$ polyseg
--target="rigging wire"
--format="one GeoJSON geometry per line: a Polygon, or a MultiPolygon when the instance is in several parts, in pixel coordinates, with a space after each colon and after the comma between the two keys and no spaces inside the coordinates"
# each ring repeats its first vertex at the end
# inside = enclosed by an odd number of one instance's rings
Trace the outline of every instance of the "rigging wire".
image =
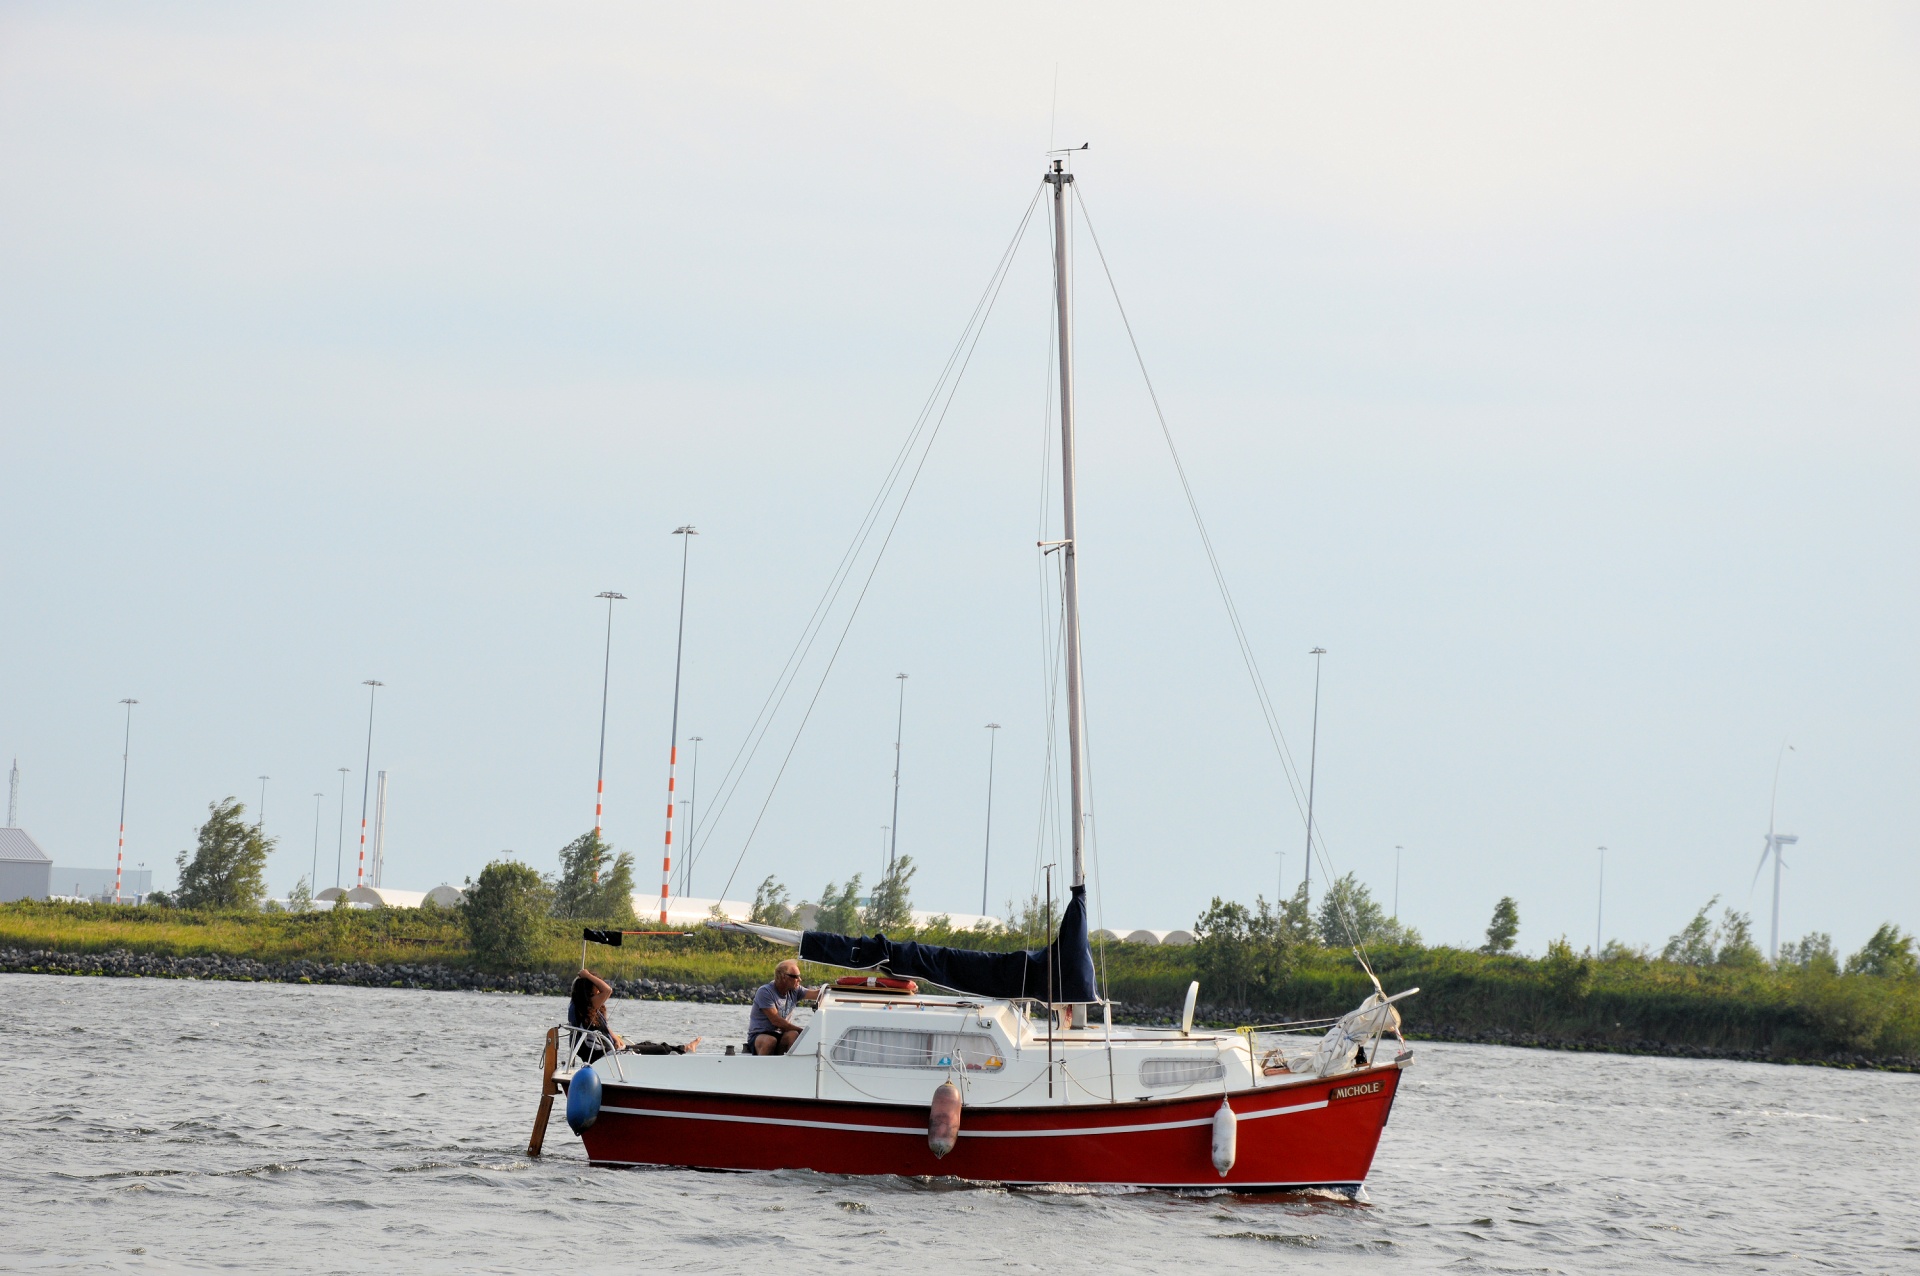
{"type": "MultiPolygon", "coordinates": [[[[703,812],[699,827],[707,832],[700,842],[700,852],[706,849],[772,725],[846,584],[924,430],[945,386],[966,348],[969,336],[981,322],[995,285],[991,276],[948,357],[854,534],[781,669],[739,749],[718,784],[718,796],[709,813],[703,812]]],[[[1040,197],[1037,191],[1022,220],[1023,229],[1040,197]]],[[[1009,260],[1004,252],[994,276],[1002,274],[1009,260]]]]}
{"type": "MultiPolygon", "coordinates": [[[[1073,194],[1103,270],[1172,461],[1184,497],[1201,542],[1270,737],[1298,812],[1306,818],[1295,764],[1285,742],[1272,702],[1210,534],[1207,528],[1137,340],[1081,192],[1076,183],[1073,194]]],[[[1335,900],[1336,912],[1347,932],[1356,958],[1379,987],[1350,910],[1339,892],[1330,888],[1328,898],[1335,900]]],[[[1322,833],[1316,828],[1313,848],[1330,883],[1334,880],[1322,833]]]]}
{"type": "MultiPolygon", "coordinates": [[[[935,388],[874,505],[880,508],[904,471],[904,461],[923,432],[926,437],[886,529],[833,648],[745,840],[720,897],[725,898],[766,815],[845,642],[914,491],[967,370],[1041,196],[1043,187],[1037,188],[998,263],[942,374],[947,390],[943,401],[940,396],[941,382],[936,382],[935,388]]],[[[876,518],[857,542],[862,546],[878,522],[876,518]]],[[[834,590],[835,599],[851,574],[850,570],[834,590]]]]}

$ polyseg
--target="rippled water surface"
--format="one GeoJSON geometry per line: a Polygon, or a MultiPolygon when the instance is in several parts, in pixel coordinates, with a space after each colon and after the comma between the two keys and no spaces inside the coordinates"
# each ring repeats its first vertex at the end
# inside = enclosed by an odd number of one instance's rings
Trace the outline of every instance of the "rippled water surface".
{"type": "MultiPolygon", "coordinates": [[[[590,1169],[557,1116],[541,1161],[522,1156],[537,1096],[539,1041],[562,1007],[557,999],[345,988],[0,975],[0,1269],[29,1272],[230,1268],[253,1271],[446,1271],[819,1270],[855,1261],[883,1270],[1161,1270],[1198,1261],[1238,1270],[1699,1271],[1920,1271],[1920,1076],[1423,1044],[1396,1106],[1363,1203],[1325,1199],[997,1189],[812,1175],[590,1169]]],[[[631,1037],[737,1039],[742,1008],[616,1001],[614,1025],[631,1037]]]]}

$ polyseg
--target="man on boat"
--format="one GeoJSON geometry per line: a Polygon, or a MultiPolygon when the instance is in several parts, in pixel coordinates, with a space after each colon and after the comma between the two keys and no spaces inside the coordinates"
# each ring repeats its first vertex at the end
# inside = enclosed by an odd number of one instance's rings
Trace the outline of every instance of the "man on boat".
{"type": "Polygon", "coordinates": [[[800,1000],[817,1000],[820,989],[803,989],[798,961],[789,959],[778,963],[772,982],[759,986],[753,997],[748,1028],[748,1049],[755,1055],[785,1054],[799,1037],[801,1028],[791,1020],[800,1000]]]}

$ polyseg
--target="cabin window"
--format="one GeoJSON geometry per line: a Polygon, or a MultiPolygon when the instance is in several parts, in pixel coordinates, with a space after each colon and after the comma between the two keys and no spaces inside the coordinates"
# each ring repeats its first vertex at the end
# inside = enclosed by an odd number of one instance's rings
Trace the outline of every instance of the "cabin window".
{"type": "Polygon", "coordinates": [[[1218,1056],[1210,1058],[1193,1057],[1151,1058],[1143,1061],[1140,1068],[1140,1083],[1146,1087],[1184,1086],[1204,1082],[1221,1080],[1224,1075],[1224,1063],[1218,1056]]]}
{"type": "Polygon", "coordinates": [[[982,1033],[946,1033],[874,1028],[852,1028],[841,1034],[830,1052],[831,1061],[840,1065],[935,1069],[960,1068],[967,1071],[998,1072],[1005,1064],[992,1037],[982,1033]]]}

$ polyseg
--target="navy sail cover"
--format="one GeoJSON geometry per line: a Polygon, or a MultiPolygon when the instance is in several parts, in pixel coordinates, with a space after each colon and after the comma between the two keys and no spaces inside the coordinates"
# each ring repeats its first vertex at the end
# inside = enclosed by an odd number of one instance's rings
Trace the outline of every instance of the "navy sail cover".
{"type": "Polygon", "coordinates": [[[808,930],[801,936],[800,955],[805,960],[852,969],[882,968],[895,977],[917,979],[961,992],[996,998],[1033,998],[1057,1004],[1094,1002],[1098,1000],[1087,922],[1084,885],[1074,886],[1054,943],[1048,948],[1009,952],[984,952],[887,939],[882,933],[867,938],[808,930]]]}

